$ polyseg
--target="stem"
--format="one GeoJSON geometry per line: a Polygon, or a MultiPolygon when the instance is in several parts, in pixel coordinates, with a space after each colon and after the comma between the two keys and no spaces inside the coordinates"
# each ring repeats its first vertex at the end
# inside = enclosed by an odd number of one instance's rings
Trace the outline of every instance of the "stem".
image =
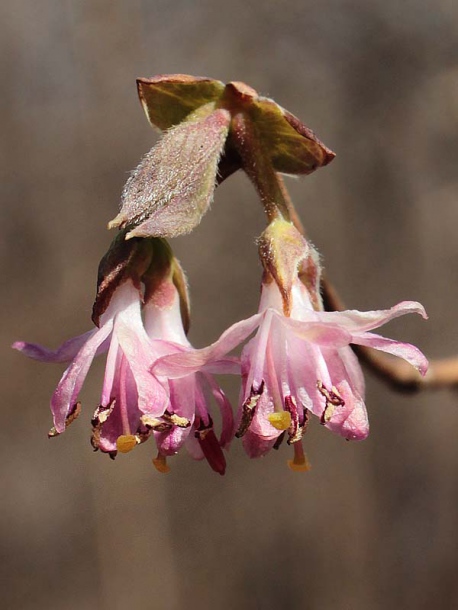
{"type": "MultiPolygon", "coordinates": [[[[232,139],[243,168],[254,185],[261,198],[269,223],[279,217],[290,221],[301,234],[306,237],[305,229],[298,215],[284,183],[282,176],[275,171],[270,158],[263,148],[262,139],[258,138],[254,126],[242,112],[233,116],[232,127],[232,139]]],[[[378,377],[395,389],[402,391],[418,391],[423,389],[458,388],[458,357],[431,361],[427,375],[423,378],[415,369],[402,360],[364,346],[351,346],[361,361],[378,377]]],[[[329,311],[344,311],[344,305],[335,289],[326,277],[321,277],[321,288],[325,309],[329,311]]],[[[306,263],[303,261],[299,274],[306,271],[306,263]]],[[[232,166],[228,171],[232,173],[232,166]]]]}
{"type": "Polygon", "coordinates": [[[264,150],[262,144],[256,134],[254,127],[242,112],[234,116],[232,122],[232,136],[237,152],[241,159],[243,168],[254,185],[262,201],[269,223],[278,218],[283,218],[291,221],[290,209],[294,209],[281,177],[274,169],[271,160],[264,150]]]}

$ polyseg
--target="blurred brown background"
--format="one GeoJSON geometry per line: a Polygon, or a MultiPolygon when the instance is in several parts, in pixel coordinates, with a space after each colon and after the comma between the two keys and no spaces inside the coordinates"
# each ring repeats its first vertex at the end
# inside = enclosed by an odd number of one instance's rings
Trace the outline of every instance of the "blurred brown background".
{"type": "MultiPolygon", "coordinates": [[[[307,436],[307,450],[314,469],[303,475],[288,471],[286,448],[259,461],[249,461],[235,442],[224,479],[183,454],[171,461],[172,473],[163,477],[151,467],[152,443],[116,460],[92,452],[88,442],[89,417],[99,398],[104,362],[97,363],[82,393],[84,415],[63,437],[47,442],[46,434],[51,422],[47,404],[63,368],[31,361],[8,348],[16,338],[54,345],[89,328],[97,265],[112,237],[104,227],[115,214],[126,175],[156,140],[136,99],[135,77],[178,72],[245,81],[303,119],[339,155],[332,164],[308,178],[287,182],[310,235],[324,257],[326,268],[348,305],[363,309],[384,308],[404,299],[419,299],[431,314],[428,324],[414,317],[393,323],[385,333],[417,343],[431,357],[457,353],[458,249],[458,4],[449,0],[321,0],[190,1],[180,0],[4,0],[0,5],[1,142],[2,386],[1,608],[26,610],[157,609],[304,609],[317,610],[458,608],[458,396],[445,392],[416,396],[396,395],[374,379],[368,379],[368,404],[372,428],[370,439],[360,444],[345,443],[314,423],[307,436]]],[[[173,243],[188,273],[193,295],[192,341],[199,347],[215,339],[225,327],[257,309],[259,274],[254,238],[265,224],[253,190],[243,175],[236,175],[219,189],[212,210],[194,233],[173,243]]],[[[236,401],[236,384],[228,388],[236,401]]]]}

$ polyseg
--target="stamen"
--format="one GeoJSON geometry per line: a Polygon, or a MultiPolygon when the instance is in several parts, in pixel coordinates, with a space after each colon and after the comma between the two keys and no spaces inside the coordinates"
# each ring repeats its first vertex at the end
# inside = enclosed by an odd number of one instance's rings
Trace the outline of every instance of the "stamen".
{"type": "Polygon", "coordinates": [[[304,407],[303,410],[303,422],[301,426],[304,435],[307,430],[310,418],[309,411],[308,409],[304,407]]]}
{"type": "Polygon", "coordinates": [[[133,435],[122,435],[118,437],[116,442],[117,450],[122,453],[127,453],[131,451],[136,445],[140,443],[140,439],[133,435]]]}
{"type": "Polygon", "coordinates": [[[148,414],[145,414],[141,416],[142,423],[149,429],[151,429],[156,432],[164,432],[170,429],[171,425],[167,423],[160,419],[148,414]]]}
{"type": "Polygon", "coordinates": [[[141,429],[139,426],[135,435],[136,440],[137,444],[141,444],[148,440],[151,434],[152,430],[147,428],[146,431],[141,429]]]}
{"type": "Polygon", "coordinates": [[[167,474],[170,470],[170,468],[167,464],[166,460],[166,456],[158,452],[158,454],[156,458],[152,460],[152,462],[155,467],[159,472],[163,474],[167,474]]]}
{"type": "Polygon", "coordinates": [[[252,421],[255,414],[255,409],[258,402],[263,392],[264,388],[264,379],[258,389],[255,389],[253,385],[251,388],[251,392],[242,407],[242,416],[240,424],[238,429],[235,434],[236,437],[239,438],[243,437],[247,431],[252,421]]]}
{"type": "Polygon", "coordinates": [[[181,428],[186,428],[190,426],[191,424],[190,420],[187,418],[179,416],[175,414],[168,415],[167,411],[164,415],[164,419],[169,419],[169,420],[173,426],[174,425],[181,428]]]}
{"type": "Polygon", "coordinates": [[[212,423],[210,419],[210,425],[199,427],[195,432],[195,437],[197,438],[202,451],[210,466],[213,470],[221,475],[225,475],[226,466],[226,462],[224,454],[212,427],[212,423]]]}
{"type": "Polygon", "coordinates": [[[324,425],[330,421],[334,413],[336,407],[345,405],[345,401],[344,401],[336,387],[332,386],[331,390],[328,390],[319,379],[317,382],[317,387],[319,391],[325,398],[326,402],[324,410],[321,417],[321,424],[324,425]]]}
{"type": "Polygon", "coordinates": [[[288,438],[287,443],[290,444],[295,443],[301,440],[303,433],[303,427],[300,426],[299,418],[299,414],[297,404],[293,396],[289,395],[290,396],[285,396],[285,410],[290,413],[291,418],[291,422],[288,433],[288,438]]]}
{"type": "Polygon", "coordinates": [[[95,451],[99,450],[101,432],[103,424],[105,423],[113,411],[116,401],[113,399],[107,406],[101,405],[97,407],[91,420],[92,427],[91,444],[95,451]]]}
{"type": "Polygon", "coordinates": [[[289,428],[291,424],[291,414],[287,411],[280,411],[269,414],[267,418],[273,427],[279,430],[283,431],[289,428]]]}
{"type": "MultiPolygon", "coordinates": [[[[71,410],[67,416],[65,422],[65,429],[74,421],[78,418],[81,412],[81,402],[76,402],[73,406],[71,410]]],[[[61,434],[57,431],[54,426],[48,431],[48,438],[52,438],[61,434]]]]}
{"type": "Polygon", "coordinates": [[[184,417],[179,416],[175,414],[171,414],[166,410],[160,419],[148,414],[142,415],[141,420],[146,427],[158,432],[164,432],[168,430],[173,426],[176,426],[182,428],[186,428],[191,425],[191,421],[184,417]]]}
{"type": "Polygon", "coordinates": [[[306,472],[310,470],[311,466],[303,449],[302,442],[297,442],[293,444],[294,451],[294,455],[293,460],[287,460],[288,467],[292,470],[296,472],[306,472]]]}

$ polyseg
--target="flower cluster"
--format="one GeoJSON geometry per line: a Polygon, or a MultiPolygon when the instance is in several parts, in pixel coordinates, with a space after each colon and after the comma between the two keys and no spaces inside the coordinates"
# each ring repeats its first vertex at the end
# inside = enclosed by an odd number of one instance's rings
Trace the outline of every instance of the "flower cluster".
{"type": "Polygon", "coordinates": [[[386,311],[325,311],[320,294],[320,263],[316,252],[301,233],[279,173],[306,174],[332,160],[334,154],[322,144],[310,130],[270,99],[262,98],[248,86],[180,75],[138,80],[140,98],[150,122],[166,133],[131,175],[124,189],[120,213],[109,225],[121,229],[100,264],[93,314],[95,329],[64,343],[56,352],[31,343],[17,342],[12,346],[32,358],[48,362],[69,363],[50,401],[54,424],[48,436],[59,436],[80,413],[79,393],[95,355],[106,353],[106,367],[100,401],[92,417],[92,447],[114,456],[126,453],[153,436],[158,456],[152,461],[160,472],[168,472],[167,459],[185,446],[194,459],[205,459],[213,470],[223,475],[226,468],[225,453],[234,437],[241,438],[248,457],[260,457],[285,441],[293,447],[293,457],[288,463],[293,470],[307,470],[309,466],[301,443],[311,413],[327,428],[349,440],[363,440],[369,432],[362,371],[351,345],[366,346],[403,358],[425,375],[428,364],[422,353],[414,346],[385,338],[371,331],[394,318],[411,312],[427,317],[420,303],[404,302],[386,311]],[[185,276],[166,239],[193,230],[209,207],[216,184],[242,168],[258,190],[269,224],[257,242],[263,269],[261,300],[258,313],[231,326],[209,347],[194,350],[186,336],[189,324],[189,300],[185,276]],[[236,414],[213,375],[218,372],[242,375],[240,401],[236,414]],[[217,410],[220,430],[215,432],[212,413],[217,410]],[[230,355],[243,343],[241,357],[230,355]]]}

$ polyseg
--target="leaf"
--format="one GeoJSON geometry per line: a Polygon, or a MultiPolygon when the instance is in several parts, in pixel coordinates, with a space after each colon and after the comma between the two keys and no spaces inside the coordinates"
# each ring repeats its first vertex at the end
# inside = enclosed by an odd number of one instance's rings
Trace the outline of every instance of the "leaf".
{"type": "Polygon", "coordinates": [[[269,98],[258,96],[256,92],[243,83],[234,82],[226,85],[226,94],[233,104],[237,104],[254,127],[257,148],[268,153],[275,171],[288,174],[308,174],[323,166],[327,165],[336,155],[322,143],[309,128],[293,115],[269,98]]]}
{"type": "Polygon", "coordinates": [[[224,90],[224,83],[208,78],[177,74],[178,75],[159,75],[150,79],[144,78],[137,79],[138,94],[143,108],[150,123],[161,130],[165,130],[180,123],[192,112],[201,106],[218,99],[224,90]]]}
{"type": "Polygon", "coordinates": [[[198,118],[193,117],[167,131],[161,140],[143,159],[127,181],[123,192],[121,210],[117,217],[109,224],[110,228],[115,227],[128,228],[127,239],[134,237],[173,237],[190,232],[198,224],[210,205],[214,191],[218,162],[222,153],[230,124],[230,113],[224,109],[214,110],[202,117],[202,108],[198,118]]]}

